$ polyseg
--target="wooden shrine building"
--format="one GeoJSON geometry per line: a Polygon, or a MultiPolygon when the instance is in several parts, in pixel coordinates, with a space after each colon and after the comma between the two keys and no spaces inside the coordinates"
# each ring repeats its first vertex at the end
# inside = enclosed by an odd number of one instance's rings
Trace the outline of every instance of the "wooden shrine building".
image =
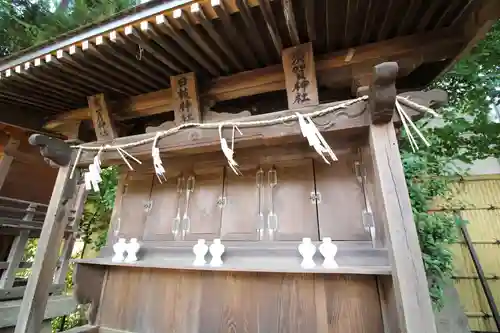
{"type": "Polygon", "coordinates": [[[76,260],[74,295],[80,304],[89,304],[88,324],[71,332],[370,332],[436,333],[431,301],[398,148],[397,130],[447,101],[444,91],[421,91],[469,51],[500,15],[500,2],[496,0],[250,0],[172,1],[150,2],[4,59],[0,64],[0,121],[34,131],[47,130],[53,136],[35,135],[29,139],[59,171],[47,211],[32,272],[26,288],[15,333],[39,333],[56,266],[58,251],[68,221],[77,220],[87,190],[98,185],[100,165],[120,165],[120,176],[107,244],[96,259],[76,260]],[[205,263],[197,254],[203,247],[192,248],[202,239],[212,246],[205,263]],[[127,241],[127,258],[119,257],[120,237],[127,241]],[[133,259],[133,238],[140,244],[137,260],[133,259]],[[226,249],[218,262],[219,238],[226,249]],[[337,254],[326,245],[329,237],[337,247],[337,254]],[[319,249],[312,258],[311,246],[319,249]],[[327,257],[336,265],[326,265],[327,257]]]}

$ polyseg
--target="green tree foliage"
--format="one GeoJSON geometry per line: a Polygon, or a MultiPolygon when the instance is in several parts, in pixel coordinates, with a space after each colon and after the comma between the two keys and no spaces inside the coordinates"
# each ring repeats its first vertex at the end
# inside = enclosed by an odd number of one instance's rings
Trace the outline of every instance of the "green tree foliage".
{"type": "Polygon", "coordinates": [[[51,39],[69,31],[106,18],[120,11],[135,5],[136,0],[76,0],[59,2],[52,0],[0,0],[0,56],[5,56],[51,39]]]}
{"type": "Polygon", "coordinates": [[[500,101],[500,22],[497,22],[484,40],[479,43],[470,54],[457,63],[454,68],[434,82],[431,86],[446,90],[449,94],[449,104],[439,110],[444,119],[438,126],[428,126],[428,119],[421,120],[419,126],[432,145],[413,153],[404,132],[400,138],[401,154],[424,261],[429,283],[430,292],[435,308],[440,309],[443,305],[443,286],[452,277],[453,269],[452,255],[449,250],[449,245],[457,240],[457,224],[466,222],[457,217],[451,206],[453,195],[450,189],[450,180],[446,177],[458,174],[452,161],[461,161],[466,163],[490,157],[500,158],[500,123],[491,121],[492,104],[498,105],[500,101]],[[429,212],[431,204],[436,197],[443,197],[451,210],[435,213],[429,212]]]}

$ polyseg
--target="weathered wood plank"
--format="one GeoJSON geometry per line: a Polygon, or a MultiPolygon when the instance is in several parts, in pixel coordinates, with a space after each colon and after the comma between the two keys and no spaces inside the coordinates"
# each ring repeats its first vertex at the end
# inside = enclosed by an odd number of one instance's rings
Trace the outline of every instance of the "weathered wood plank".
{"type": "MultiPolygon", "coordinates": [[[[44,319],[48,319],[69,314],[76,310],[77,304],[72,296],[51,296],[48,300],[47,305],[45,310],[44,319]]],[[[5,301],[0,303],[0,328],[7,327],[11,327],[15,325],[19,316],[21,304],[22,300],[16,300],[12,301],[5,301]]]]}
{"type": "Polygon", "coordinates": [[[436,332],[433,312],[429,294],[428,287],[415,225],[400,157],[397,140],[393,123],[370,126],[370,150],[373,161],[375,182],[374,193],[378,215],[374,217],[384,222],[386,237],[386,242],[392,267],[393,284],[399,322],[399,327],[403,332],[414,333],[427,332],[431,333],[436,332]]]}
{"type": "MultiPolygon", "coordinates": [[[[7,260],[9,264],[8,268],[3,272],[0,281],[0,288],[11,288],[14,282],[16,273],[19,268],[22,259],[24,255],[24,250],[28,241],[29,237],[29,231],[23,230],[20,235],[15,238],[11,246],[11,249],[7,260]]],[[[33,219],[36,208],[36,204],[31,204],[28,208],[25,217],[22,219],[25,221],[29,221],[33,219]]]]}
{"type": "Polygon", "coordinates": [[[73,328],[69,330],[64,331],[61,333],[100,333],[105,332],[98,327],[100,326],[88,325],[83,325],[85,326],[81,326],[73,328]]]}
{"type": "Polygon", "coordinates": [[[48,289],[52,281],[57,262],[59,248],[67,222],[67,211],[73,208],[71,204],[76,184],[76,181],[79,177],[79,171],[71,181],[70,176],[72,168],[71,157],[71,153],[68,161],[65,166],[60,168],[57,176],[38,245],[31,274],[21,306],[20,313],[16,327],[15,333],[29,333],[38,332],[43,319],[48,297],[48,289]]]}
{"type": "Polygon", "coordinates": [[[96,135],[99,140],[110,140],[118,137],[114,122],[113,121],[110,110],[105,98],[104,94],[97,94],[99,95],[89,96],[88,98],[88,102],[91,115],[96,135]]]}
{"type": "MultiPolygon", "coordinates": [[[[20,287],[13,287],[2,289],[0,289],[0,301],[19,299],[23,298],[26,289],[25,285],[20,287]]],[[[60,294],[64,289],[64,284],[53,284],[55,285],[50,285],[46,292],[49,294],[60,294]]]]}
{"type": "Polygon", "coordinates": [[[319,104],[319,100],[315,66],[312,43],[307,43],[283,50],[282,55],[282,61],[284,70],[288,104],[289,109],[299,109],[306,106],[311,106],[319,104]]]}
{"type": "MultiPolygon", "coordinates": [[[[112,252],[109,246],[102,249],[100,257],[93,259],[74,259],[78,266],[121,266],[133,268],[160,268],[172,270],[216,271],[263,272],[292,273],[360,274],[377,275],[387,275],[391,273],[386,250],[369,248],[370,242],[336,242],[338,249],[336,260],[340,267],[336,269],[322,268],[322,256],[318,252],[314,259],[317,266],[311,269],[304,269],[300,266],[301,258],[297,250],[298,242],[263,242],[225,241],[226,251],[223,258],[225,264],[221,267],[212,267],[208,265],[199,267],[192,265],[194,258],[191,244],[186,244],[171,242],[156,246],[144,244],[141,253],[140,260],[134,263],[115,263],[111,262],[112,252]]],[[[317,246],[320,242],[314,242],[317,246]]]]}
{"type": "Polygon", "coordinates": [[[100,299],[105,273],[105,267],[100,267],[96,265],[75,265],[73,276],[74,288],[73,293],[75,298],[79,304],[86,304],[91,303],[86,314],[87,319],[90,324],[95,324],[96,320],[97,312],[99,308],[100,299]]]}
{"type": "Polygon", "coordinates": [[[174,114],[174,120],[176,125],[180,125],[184,123],[196,122],[197,123],[201,122],[201,112],[198,95],[196,78],[195,73],[192,72],[171,77],[171,85],[173,94],[174,114]]]}

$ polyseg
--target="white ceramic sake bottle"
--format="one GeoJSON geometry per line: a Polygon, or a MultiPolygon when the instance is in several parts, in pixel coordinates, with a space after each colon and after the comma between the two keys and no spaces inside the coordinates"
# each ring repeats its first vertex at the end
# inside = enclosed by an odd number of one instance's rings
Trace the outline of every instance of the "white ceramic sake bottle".
{"type": "Polygon", "coordinates": [[[325,237],[324,236],[322,244],[318,247],[320,252],[324,258],[323,265],[323,267],[328,268],[338,268],[338,265],[335,259],[338,250],[337,246],[333,243],[331,238],[329,237],[325,237]]]}
{"type": "Polygon", "coordinates": [[[137,239],[138,238],[131,238],[129,243],[127,244],[127,248],[126,253],[127,251],[127,257],[125,258],[125,262],[135,262],[138,260],[137,255],[137,254],[140,249],[140,245],[137,239]]]}
{"type": "Polygon", "coordinates": [[[316,253],[316,246],[311,242],[311,238],[303,238],[302,243],[298,246],[298,250],[301,255],[303,259],[301,263],[302,268],[308,269],[310,268],[314,268],[316,264],[315,263],[313,258],[315,253],[316,253]]]}
{"type": "Polygon", "coordinates": [[[222,258],[222,254],[223,254],[225,250],[225,246],[222,244],[220,239],[214,239],[213,244],[210,245],[209,250],[212,257],[212,259],[210,263],[210,265],[215,267],[220,266],[223,264],[222,258]]]}
{"type": "Polygon", "coordinates": [[[193,247],[193,252],[195,255],[195,259],[193,263],[194,266],[202,266],[206,264],[206,262],[205,257],[208,252],[209,248],[206,244],[205,239],[199,239],[197,243],[193,247]]]}
{"type": "Polygon", "coordinates": [[[124,238],[119,238],[117,242],[113,245],[113,248],[114,254],[112,258],[112,262],[123,262],[125,258],[125,253],[127,248],[126,239],[124,238]]]}

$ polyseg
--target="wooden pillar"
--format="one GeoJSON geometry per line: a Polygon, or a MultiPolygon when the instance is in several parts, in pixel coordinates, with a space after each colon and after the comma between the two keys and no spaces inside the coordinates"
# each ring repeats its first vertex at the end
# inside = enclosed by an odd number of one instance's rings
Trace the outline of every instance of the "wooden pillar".
{"type": "Polygon", "coordinates": [[[285,77],[285,82],[289,109],[297,109],[309,106],[319,105],[319,100],[313,51],[311,42],[283,50],[282,56],[282,60],[285,77]]]}
{"type": "Polygon", "coordinates": [[[48,298],[49,288],[53,281],[53,275],[57,262],[60,246],[67,223],[68,210],[72,208],[69,204],[75,192],[76,182],[79,177],[79,171],[75,172],[73,179],[69,179],[74,161],[72,150],[68,145],[60,140],[36,134],[30,137],[30,144],[40,146],[42,155],[46,159],[60,167],[45,218],[32,268],[32,273],[29,279],[20,309],[15,330],[15,333],[40,333],[48,298]]]}
{"type": "Polygon", "coordinates": [[[413,219],[413,215],[400,156],[396,134],[392,120],[396,96],[395,81],[398,69],[397,63],[384,63],[374,68],[369,102],[372,121],[369,131],[369,151],[373,168],[373,194],[375,219],[382,225],[377,231],[384,234],[377,237],[377,246],[388,247],[392,270],[392,279],[380,279],[382,293],[381,298],[385,325],[390,333],[396,332],[415,333],[436,333],[435,322],[416,227],[413,219]],[[397,318],[390,318],[393,313],[397,314],[397,318]]]}
{"type": "MultiPolygon", "coordinates": [[[[12,288],[15,280],[15,275],[19,267],[24,254],[25,247],[29,239],[29,230],[22,230],[18,236],[16,236],[12,244],[7,261],[8,263],[8,267],[3,273],[0,279],[0,288],[12,288]]],[[[35,209],[36,211],[36,204],[30,204],[27,210],[27,212],[22,221],[29,221],[33,220],[35,209]]]]}
{"type": "Polygon", "coordinates": [[[186,123],[196,122],[201,123],[202,119],[197,88],[196,75],[192,72],[184,74],[171,77],[171,84],[174,103],[174,118],[176,126],[186,123]]]}

